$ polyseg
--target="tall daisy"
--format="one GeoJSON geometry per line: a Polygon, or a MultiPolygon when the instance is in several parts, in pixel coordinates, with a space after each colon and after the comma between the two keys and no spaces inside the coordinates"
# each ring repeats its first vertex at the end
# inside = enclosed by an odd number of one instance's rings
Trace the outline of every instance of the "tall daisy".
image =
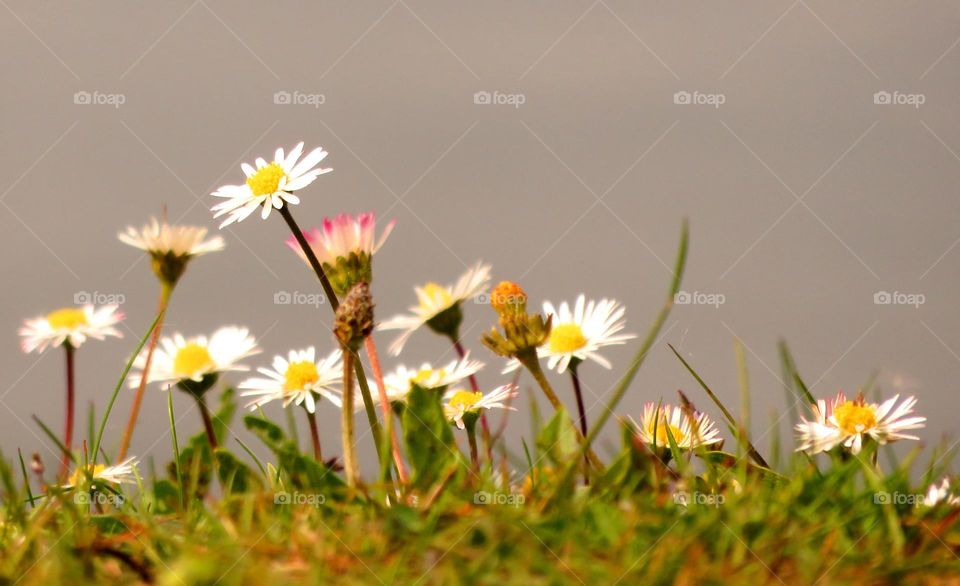
{"type": "MultiPolygon", "coordinates": [[[[209,337],[203,335],[187,338],[178,332],[161,340],[146,375],[148,383],[158,383],[165,389],[175,386],[194,397],[198,404],[211,447],[215,448],[217,444],[210,414],[205,401],[205,394],[216,382],[220,374],[228,372],[244,372],[250,369],[239,361],[261,352],[247,328],[229,326],[220,328],[209,337]]],[[[146,368],[146,352],[142,351],[134,361],[134,366],[142,370],[146,368]]],[[[137,380],[130,380],[130,388],[138,386],[137,380]]]]}
{"type": "Polygon", "coordinates": [[[224,185],[210,195],[226,199],[212,208],[215,213],[214,217],[227,216],[220,226],[221,229],[230,224],[241,221],[261,206],[261,218],[266,219],[273,208],[280,210],[286,204],[297,205],[300,201],[294,192],[309,185],[320,175],[330,172],[333,168],[317,168],[318,164],[329,154],[319,146],[302,158],[304,144],[302,141],[287,154],[281,147],[276,150],[273,160],[269,163],[262,158],[255,159],[255,166],[243,162],[241,168],[247,179],[242,185],[224,185]]]}
{"type": "MultiPolygon", "coordinates": [[[[311,251],[322,266],[338,296],[342,296],[359,282],[372,283],[372,262],[374,254],[382,247],[395,225],[395,221],[390,221],[377,240],[375,215],[371,212],[359,214],[355,217],[348,214],[341,214],[332,218],[324,218],[321,228],[314,228],[303,233],[311,251]]],[[[287,245],[309,265],[310,260],[296,238],[292,236],[287,241],[287,245]]]]}
{"type": "MultiPolygon", "coordinates": [[[[151,218],[150,222],[138,229],[132,226],[117,235],[121,242],[148,253],[151,259],[151,267],[160,282],[160,299],[158,305],[158,317],[152,333],[146,354],[144,374],[149,370],[153,355],[162,330],[163,321],[173,290],[184,272],[190,260],[198,256],[222,250],[225,245],[223,238],[218,235],[207,239],[207,229],[203,227],[183,225],[171,225],[165,219],[162,223],[155,218],[151,218]]],[[[121,443],[117,459],[121,460],[126,456],[137,420],[147,381],[145,376],[141,376],[128,421],[121,443]]]]}
{"type": "Polygon", "coordinates": [[[409,307],[410,314],[398,315],[380,324],[380,330],[402,330],[401,334],[392,342],[389,349],[394,356],[399,355],[410,336],[417,330],[425,325],[435,332],[452,338],[455,343],[459,343],[459,327],[462,321],[461,305],[463,301],[475,297],[489,286],[491,266],[479,262],[465,272],[454,284],[444,285],[433,282],[427,283],[421,287],[415,287],[418,305],[409,307]]]}
{"type": "Polygon", "coordinates": [[[24,352],[42,352],[48,348],[61,346],[65,349],[66,370],[65,422],[63,440],[64,452],[61,463],[60,475],[66,473],[71,456],[74,420],[75,396],[75,375],[74,352],[89,339],[103,340],[109,336],[122,338],[122,333],[113,327],[123,320],[123,313],[119,312],[117,305],[106,305],[96,310],[92,304],[81,307],[71,307],[59,309],[44,316],[26,320],[18,332],[21,337],[21,347],[24,352]]]}
{"type": "Polygon", "coordinates": [[[271,369],[261,367],[256,371],[265,376],[250,378],[240,383],[241,395],[253,399],[245,406],[252,411],[274,400],[281,401],[285,408],[292,404],[304,407],[307,412],[314,446],[314,454],[317,461],[322,461],[320,442],[316,416],[316,402],[323,397],[340,406],[339,386],[342,382],[342,351],[338,349],[317,361],[315,348],[311,346],[303,350],[291,350],[287,357],[275,356],[271,369]]]}
{"type": "Polygon", "coordinates": [[[681,408],[662,404],[646,403],[640,422],[630,419],[637,437],[644,443],[658,450],[669,449],[671,436],[679,449],[692,450],[705,446],[709,446],[720,442],[719,431],[715,428],[715,424],[707,414],[696,412],[693,418],[681,408]]]}
{"type": "Polygon", "coordinates": [[[839,445],[856,455],[862,450],[864,440],[873,440],[882,445],[903,439],[920,439],[904,432],[924,427],[925,417],[911,416],[917,400],[910,396],[898,405],[899,394],[881,404],[867,403],[861,391],[855,399],[849,401],[841,391],[829,404],[824,400],[819,400],[812,407],[814,418],[810,420],[803,419],[796,427],[800,442],[797,451],[806,451],[812,454],[830,450],[839,445]]]}

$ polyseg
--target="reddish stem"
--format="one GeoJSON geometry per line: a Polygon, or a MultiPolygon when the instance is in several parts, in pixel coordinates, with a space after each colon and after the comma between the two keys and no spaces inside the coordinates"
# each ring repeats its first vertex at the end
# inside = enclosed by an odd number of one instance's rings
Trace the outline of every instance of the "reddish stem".
{"type": "Polygon", "coordinates": [[[398,478],[401,485],[405,485],[407,481],[407,475],[399,447],[399,442],[393,422],[393,414],[387,394],[378,354],[373,336],[371,335],[365,338],[365,349],[378,389],[378,394],[385,425],[390,438],[392,454],[397,470],[398,478]]]}
{"type": "Polygon", "coordinates": [[[313,447],[315,460],[319,463],[323,463],[319,432],[316,412],[311,413],[307,412],[313,447]]]}

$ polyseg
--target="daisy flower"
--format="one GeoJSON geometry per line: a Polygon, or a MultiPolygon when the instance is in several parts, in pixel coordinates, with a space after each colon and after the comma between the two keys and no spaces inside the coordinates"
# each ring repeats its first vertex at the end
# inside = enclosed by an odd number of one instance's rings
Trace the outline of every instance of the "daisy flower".
{"type": "Polygon", "coordinates": [[[132,226],[127,227],[126,231],[118,234],[118,239],[124,243],[144,251],[154,257],[170,255],[181,258],[188,258],[222,250],[225,245],[223,238],[217,235],[205,241],[207,229],[203,227],[180,225],[172,225],[166,222],[161,223],[155,218],[151,218],[150,222],[139,229],[132,226]]]}
{"type": "Polygon", "coordinates": [[[89,464],[85,466],[78,466],[69,478],[67,483],[60,488],[73,488],[85,484],[88,480],[93,488],[99,482],[108,483],[114,485],[135,482],[135,469],[138,463],[135,458],[129,458],[118,464],[110,466],[102,464],[89,464]]]}
{"type": "MultiPolygon", "coordinates": [[[[556,308],[548,301],[543,304],[544,315],[552,317],[551,331],[546,343],[536,349],[539,357],[546,358],[548,368],[555,369],[559,374],[565,372],[573,360],[580,361],[590,359],[607,369],[611,369],[611,363],[597,352],[606,346],[623,344],[627,341],[637,337],[633,334],[620,334],[626,324],[623,318],[625,310],[617,301],[608,299],[586,301],[585,296],[581,294],[577,299],[572,309],[565,301],[556,308]]],[[[513,371],[521,365],[518,361],[511,359],[503,373],[513,371]]]]}
{"type": "MultiPolygon", "coordinates": [[[[335,291],[340,295],[345,294],[354,284],[363,281],[369,284],[372,280],[372,257],[383,245],[395,225],[395,221],[389,222],[377,240],[375,232],[376,222],[373,212],[354,216],[342,214],[332,218],[325,218],[321,228],[315,228],[303,234],[312,251],[325,270],[335,291]]],[[[302,259],[309,264],[306,254],[300,247],[295,237],[291,235],[286,244],[302,259]]]]}
{"type": "Polygon", "coordinates": [[[926,494],[922,502],[924,506],[932,507],[942,502],[952,506],[960,505],[960,498],[951,491],[951,486],[949,478],[945,477],[939,484],[934,483],[930,485],[926,494]]]}
{"type": "MultiPolygon", "coordinates": [[[[181,382],[189,382],[200,383],[207,377],[218,375],[225,372],[250,370],[246,366],[239,364],[239,361],[260,352],[255,340],[246,328],[229,326],[218,329],[209,339],[205,336],[197,336],[188,339],[179,333],[163,338],[155,352],[147,379],[149,383],[157,382],[162,384],[167,388],[181,382]]],[[[146,359],[145,350],[135,359],[134,366],[143,370],[146,359]]],[[[131,377],[130,384],[131,388],[138,386],[139,377],[131,377]]]]}
{"type": "Polygon", "coordinates": [[[668,405],[659,405],[652,403],[647,403],[644,407],[643,415],[639,423],[630,418],[637,435],[642,442],[655,448],[668,448],[670,444],[667,429],[679,448],[689,450],[718,443],[722,440],[713,422],[706,413],[695,413],[695,420],[688,415],[682,408],[668,405]]]}
{"type": "MultiPolygon", "coordinates": [[[[428,363],[423,363],[418,369],[413,369],[400,365],[393,371],[384,376],[384,383],[388,400],[391,404],[395,402],[405,402],[414,385],[430,390],[442,390],[448,387],[459,383],[480,371],[485,366],[483,362],[470,360],[469,351],[462,359],[453,361],[442,367],[436,368],[428,363]]],[[[380,405],[379,392],[374,392],[372,397],[375,404],[380,405]]],[[[369,381],[371,388],[378,391],[375,382],[369,381]]],[[[362,406],[362,401],[355,401],[358,411],[362,406]]]]}
{"type": "Polygon", "coordinates": [[[315,413],[316,394],[326,398],[339,406],[340,398],[337,387],[342,381],[342,351],[337,349],[324,358],[316,361],[315,348],[311,346],[303,350],[291,350],[286,359],[281,356],[275,356],[271,369],[258,367],[258,372],[267,378],[257,377],[246,379],[239,386],[244,397],[255,397],[245,406],[252,411],[265,404],[275,400],[281,400],[285,408],[291,404],[304,405],[309,413],[315,413]]]}
{"type": "Polygon", "coordinates": [[[455,335],[462,319],[460,305],[464,300],[474,297],[489,286],[491,266],[479,263],[467,271],[453,285],[441,285],[432,281],[421,287],[415,287],[419,305],[409,307],[410,315],[398,315],[381,324],[380,330],[400,330],[404,331],[390,344],[390,351],[394,356],[399,355],[409,337],[419,328],[426,325],[436,332],[445,335],[455,335]]]}
{"type": "Polygon", "coordinates": [[[485,395],[478,391],[456,390],[446,393],[443,408],[445,416],[460,429],[465,429],[464,416],[469,413],[478,413],[482,410],[495,408],[517,410],[513,407],[509,406],[503,402],[514,399],[518,394],[515,385],[508,384],[499,387],[485,395]]]}
{"type": "Polygon", "coordinates": [[[37,350],[41,352],[48,347],[57,347],[66,343],[77,349],[89,338],[103,341],[107,336],[124,337],[114,326],[124,319],[124,314],[118,310],[118,305],[106,305],[96,310],[92,304],[81,307],[62,308],[44,316],[26,320],[18,332],[22,338],[21,345],[22,350],[27,353],[37,350]]]}
{"type": "Polygon", "coordinates": [[[286,155],[281,147],[276,150],[273,161],[269,163],[262,158],[257,158],[254,167],[244,162],[241,167],[247,179],[243,185],[224,185],[210,195],[227,199],[211,208],[215,218],[227,215],[220,228],[243,220],[255,211],[257,207],[261,207],[261,217],[266,220],[272,208],[281,209],[286,202],[292,205],[299,204],[299,198],[292,193],[303,188],[311,183],[320,175],[330,172],[333,168],[319,168],[315,167],[329,154],[320,147],[316,148],[301,159],[305,143],[301,142],[286,155]]]}
{"type": "Polygon", "coordinates": [[[866,402],[861,392],[854,400],[849,401],[841,391],[829,404],[822,399],[812,406],[814,418],[810,420],[803,419],[795,428],[800,437],[800,445],[796,451],[806,451],[812,454],[830,450],[840,444],[856,455],[861,451],[864,437],[871,438],[881,445],[903,439],[920,439],[903,432],[924,427],[925,417],[910,416],[917,401],[914,397],[909,397],[897,406],[899,394],[879,405],[866,402]]]}

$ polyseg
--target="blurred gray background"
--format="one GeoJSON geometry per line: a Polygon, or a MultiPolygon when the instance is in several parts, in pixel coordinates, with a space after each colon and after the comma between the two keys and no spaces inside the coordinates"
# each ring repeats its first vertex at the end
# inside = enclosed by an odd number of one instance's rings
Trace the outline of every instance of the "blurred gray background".
{"type": "MultiPolygon", "coordinates": [[[[691,219],[692,249],[684,289],[696,300],[723,300],[721,305],[680,305],[618,412],[638,415],[645,401],[674,400],[680,387],[717,418],[718,414],[664,344],[675,344],[732,408],[739,404],[733,346],[735,335],[746,345],[753,388],[753,433],[762,447],[789,428],[789,417],[772,426],[786,406],[775,346],[785,336],[816,396],[855,390],[878,368],[884,391],[916,394],[930,425],[921,434],[929,446],[955,431],[960,315],[954,310],[960,263],[957,182],[960,177],[960,9],[951,2],[591,2],[464,2],[408,0],[377,2],[68,2],[0,0],[0,60],[5,82],[0,98],[0,228],[4,281],[0,344],[0,443],[8,457],[17,447],[55,459],[55,453],[29,416],[36,414],[60,430],[63,405],[62,351],[22,355],[16,333],[21,320],[73,303],[76,294],[123,297],[126,338],[83,346],[78,358],[80,433],[89,401],[103,407],[126,357],[151,320],[158,286],[141,253],[116,241],[116,232],[168,209],[170,219],[215,228],[209,194],[218,185],[242,181],[239,164],[301,141],[327,148],[333,171],[302,192],[295,215],[306,228],[328,214],[373,210],[399,224],[376,260],[375,294],[381,319],[414,303],[413,284],[451,281],[478,258],[493,263],[496,279],[519,279],[535,301],[610,296],[626,303],[629,331],[644,334],[664,297],[683,216],[691,219]],[[922,294],[921,306],[874,303],[882,291],[895,301],[922,294]],[[491,92],[490,105],[474,93],[491,92]]],[[[282,243],[288,234],[281,220],[252,218],[223,232],[228,250],[194,261],[175,294],[166,331],[197,335],[231,323],[249,325],[265,349],[256,366],[295,346],[331,347],[329,307],[273,304],[276,292],[318,292],[313,275],[282,243]]],[[[164,394],[150,387],[132,453],[167,458],[170,450],[164,394]]],[[[592,420],[635,347],[606,349],[616,368],[611,373],[591,363],[582,368],[592,420]]],[[[494,321],[489,308],[468,305],[463,332],[468,346],[488,364],[480,384],[499,384],[501,362],[478,344],[479,333],[494,321]]],[[[413,337],[404,361],[453,359],[445,341],[424,330],[413,337]]],[[[107,447],[115,451],[133,393],[124,390],[110,423],[107,447]]],[[[338,411],[321,409],[326,451],[338,451],[338,411]]],[[[202,429],[185,395],[177,395],[181,435],[202,429]]],[[[529,426],[524,402],[510,430],[515,438],[529,426]]],[[[572,399],[566,378],[553,376],[561,396],[572,399]]],[[[384,353],[392,334],[377,335],[384,353]]]]}

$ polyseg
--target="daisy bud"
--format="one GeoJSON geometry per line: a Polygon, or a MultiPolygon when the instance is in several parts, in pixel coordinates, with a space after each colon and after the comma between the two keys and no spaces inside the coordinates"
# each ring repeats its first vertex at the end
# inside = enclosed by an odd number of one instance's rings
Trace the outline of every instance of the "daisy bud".
{"type": "Polygon", "coordinates": [[[32,456],[30,466],[32,472],[39,477],[43,476],[45,469],[45,467],[39,454],[35,452],[32,456]]]}
{"type": "Polygon", "coordinates": [[[515,282],[507,281],[501,281],[492,291],[490,297],[490,303],[494,310],[501,316],[522,314],[526,312],[527,295],[523,289],[515,282]]]}
{"type": "Polygon", "coordinates": [[[341,302],[336,312],[334,327],[334,333],[344,347],[354,351],[358,349],[365,338],[371,334],[374,328],[374,305],[372,296],[367,282],[360,282],[353,286],[341,302]]]}

